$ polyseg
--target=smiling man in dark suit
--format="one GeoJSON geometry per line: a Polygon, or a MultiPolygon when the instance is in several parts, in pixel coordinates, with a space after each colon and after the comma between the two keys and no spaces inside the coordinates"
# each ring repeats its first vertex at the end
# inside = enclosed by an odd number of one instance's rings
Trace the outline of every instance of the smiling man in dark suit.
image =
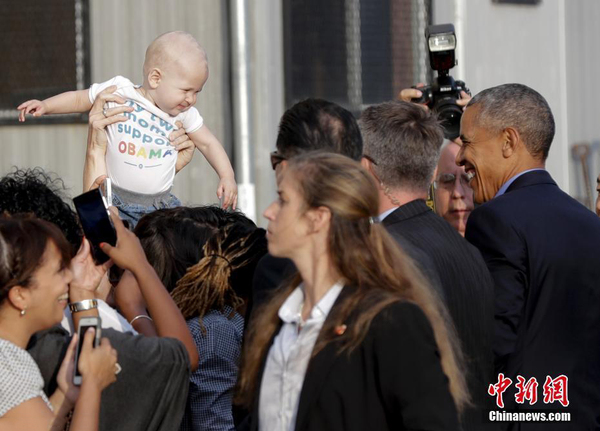
{"type": "Polygon", "coordinates": [[[474,210],[467,223],[466,238],[479,248],[495,281],[495,331],[493,345],[497,371],[512,380],[513,386],[503,396],[507,408],[545,409],[565,409],[560,403],[544,404],[543,395],[553,394],[568,402],[572,415],[570,423],[557,424],[516,422],[509,425],[509,429],[558,429],[583,430],[600,429],[600,221],[592,212],[560,190],[544,167],[555,132],[554,118],[546,100],[531,88],[518,84],[506,84],[482,91],[470,101],[462,118],[461,131],[462,147],[457,156],[457,163],[465,167],[477,203],[488,202],[474,210]],[[522,405],[515,405],[515,395],[518,374],[526,379],[537,378],[539,401],[533,406],[527,401],[522,405]],[[546,384],[548,378],[555,379],[563,374],[569,379],[563,394],[546,384]]]}
{"type": "Polygon", "coordinates": [[[463,416],[463,428],[467,430],[494,429],[484,422],[481,410],[488,405],[490,400],[486,393],[492,374],[491,338],[493,307],[493,282],[479,251],[465,240],[453,227],[429,208],[425,202],[439,156],[443,138],[443,131],[435,115],[413,103],[401,101],[384,103],[367,108],[360,117],[359,124],[363,138],[364,154],[361,162],[377,181],[380,201],[379,216],[382,223],[401,246],[417,249],[427,257],[429,263],[421,261],[424,272],[435,272],[441,282],[441,291],[466,356],[465,370],[474,406],[463,416]]]}

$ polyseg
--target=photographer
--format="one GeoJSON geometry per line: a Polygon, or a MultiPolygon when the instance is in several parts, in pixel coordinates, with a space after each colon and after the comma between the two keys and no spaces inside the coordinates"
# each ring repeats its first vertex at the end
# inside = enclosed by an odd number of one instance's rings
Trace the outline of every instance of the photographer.
{"type": "Polygon", "coordinates": [[[467,219],[474,206],[471,190],[466,179],[466,174],[463,167],[458,167],[453,160],[462,144],[460,140],[460,122],[463,112],[471,97],[463,81],[455,80],[450,76],[449,71],[456,63],[455,54],[456,39],[453,24],[429,25],[425,35],[428,40],[430,64],[432,69],[438,71],[438,76],[432,85],[418,84],[413,88],[403,89],[398,95],[398,99],[407,102],[417,103],[426,110],[430,109],[435,112],[444,129],[444,137],[452,142],[444,144],[436,169],[433,182],[434,190],[433,195],[435,212],[443,218],[464,237],[467,219]]]}

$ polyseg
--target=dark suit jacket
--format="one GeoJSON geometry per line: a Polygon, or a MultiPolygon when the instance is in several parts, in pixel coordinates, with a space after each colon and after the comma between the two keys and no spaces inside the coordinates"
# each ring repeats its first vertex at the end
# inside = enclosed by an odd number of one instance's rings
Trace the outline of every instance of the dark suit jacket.
{"type": "MultiPolygon", "coordinates": [[[[366,337],[360,345],[350,353],[339,353],[340,339],[330,342],[310,360],[301,391],[295,430],[300,431],[327,431],[402,430],[408,429],[431,430],[458,430],[457,413],[448,388],[448,381],[441,368],[439,357],[431,326],[419,307],[411,303],[399,302],[386,308],[375,317],[366,337]]],[[[345,286],[326,319],[334,318],[339,307],[352,291],[352,287],[345,286]]],[[[258,400],[254,406],[251,429],[258,430],[258,400]]],[[[346,333],[350,332],[353,319],[348,319],[346,333]]],[[[261,382],[265,361],[259,377],[261,382]]]]}
{"type": "Polygon", "coordinates": [[[463,419],[466,431],[490,427],[483,421],[483,414],[479,409],[491,407],[491,399],[487,394],[487,387],[493,381],[492,366],[491,341],[493,308],[493,282],[480,253],[443,219],[430,210],[424,200],[419,199],[400,206],[383,220],[383,224],[401,246],[409,245],[419,249],[428,257],[440,279],[446,305],[455,326],[467,360],[466,368],[468,383],[475,407],[467,411],[463,419]]]}
{"type": "MultiPolygon", "coordinates": [[[[517,373],[526,378],[536,377],[539,384],[540,400],[546,376],[557,377],[562,374],[568,377],[568,393],[574,421],[567,429],[600,429],[600,221],[597,216],[559,189],[546,171],[534,171],[517,178],[505,194],[491,200],[474,211],[467,222],[466,238],[480,249],[495,281],[495,332],[493,344],[497,369],[514,380],[517,373]]],[[[558,403],[546,405],[538,400],[537,408],[562,408],[558,403]]],[[[514,399],[513,392],[503,398],[511,403],[514,399]]],[[[535,425],[523,425],[522,429],[534,429],[535,425]]],[[[537,429],[549,429],[546,425],[537,429]]]]}

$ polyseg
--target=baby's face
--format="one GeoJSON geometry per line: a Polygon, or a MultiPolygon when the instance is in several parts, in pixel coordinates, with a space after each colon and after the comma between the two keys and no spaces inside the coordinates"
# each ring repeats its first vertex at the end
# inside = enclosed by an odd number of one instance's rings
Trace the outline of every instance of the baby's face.
{"type": "Polygon", "coordinates": [[[208,77],[208,67],[205,61],[196,60],[178,61],[178,65],[174,65],[163,72],[160,82],[154,93],[153,97],[154,101],[159,108],[170,115],[175,116],[195,105],[198,93],[201,91],[208,77]]]}

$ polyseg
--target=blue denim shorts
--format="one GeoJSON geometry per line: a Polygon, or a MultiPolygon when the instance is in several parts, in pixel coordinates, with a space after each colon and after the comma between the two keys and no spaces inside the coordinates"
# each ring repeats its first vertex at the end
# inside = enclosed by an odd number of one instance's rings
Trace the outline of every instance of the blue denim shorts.
{"type": "Polygon", "coordinates": [[[112,188],[112,205],[118,208],[121,219],[127,221],[131,229],[135,227],[138,221],[145,215],[159,209],[172,208],[181,206],[181,202],[169,190],[165,192],[157,194],[142,194],[122,189],[113,185],[112,188]]]}

